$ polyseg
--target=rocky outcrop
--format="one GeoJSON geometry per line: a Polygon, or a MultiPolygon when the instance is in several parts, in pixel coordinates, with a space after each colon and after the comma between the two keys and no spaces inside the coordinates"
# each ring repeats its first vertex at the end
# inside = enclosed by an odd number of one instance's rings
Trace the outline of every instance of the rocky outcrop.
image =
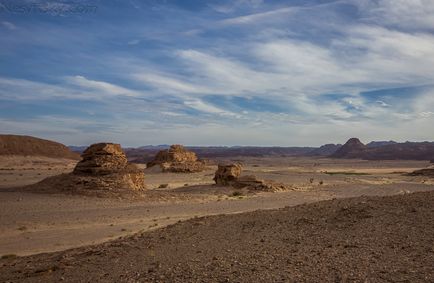
{"type": "Polygon", "coordinates": [[[146,189],[144,181],[144,172],[138,168],[135,164],[128,163],[127,159],[119,144],[107,143],[99,143],[92,145],[83,152],[81,161],[76,166],[72,173],[50,177],[32,186],[39,191],[55,192],[59,191],[74,194],[80,194],[96,196],[115,196],[119,197],[128,196],[146,189]]]}
{"type": "Polygon", "coordinates": [[[253,175],[241,176],[242,170],[242,166],[239,164],[229,164],[227,165],[219,165],[217,170],[215,174],[214,180],[217,185],[227,186],[231,186],[237,189],[246,189],[250,191],[266,191],[271,192],[288,190],[289,188],[283,184],[267,180],[260,179],[253,175]]]}
{"type": "Polygon", "coordinates": [[[242,166],[239,164],[233,164],[223,165],[219,164],[217,170],[215,174],[214,180],[217,185],[231,185],[241,174],[242,170],[242,166]]]}
{"type": "Polygon", "coordinates": [[[199,160],[194,152],[186,150],[182,145],[173,145],[168,149],[159,151],[155,157],[152,161],[147,163],[147,168],[156,166],[160,166],[163,172],[191,173],[196,172],[202,172],[205,168],[205,163],[199,160]]]}
{"type": "Polygon", "coordinates": [[[82,160],[78,162],[74,170],[74,174],[80,174],[103,175],[110,174],[114,172],[125,170],[128,166],[128,162],[126,156],[122,150],[120,144],[106,143],[100,143],[92,145],[85,150],[81,156],[82,160]]]}
{"type": "Polygon", "coordinates": [[[252,191],[265,191],[270,192],[283,191],[288,190],[288,187],[283,184],[275,182],[270,180],[266,180],[258,179],[256,176],[252,175],[245,175],[247,176],[242,176],[237,179],[233,184],[233,187],[243,189],[241,188],[246,188],[252,191]]]}

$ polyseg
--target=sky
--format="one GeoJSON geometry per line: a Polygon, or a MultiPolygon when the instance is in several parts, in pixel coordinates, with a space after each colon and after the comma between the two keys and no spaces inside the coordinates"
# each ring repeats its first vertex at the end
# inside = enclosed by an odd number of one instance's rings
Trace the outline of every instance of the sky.
{"type": "Polygon", "coordinates": [[[155,144],[295,146],[317,146],[327,143],[344,143],[349,137],[359,137],[364,143],[374,140],[419,141],[434,141],[434,0],[289,0],[285,1],[263,0],[178,0],[48,1],[0,0],[0,133],[31,135],[54,140],[70,145],[86,145],[96,142],[116,142],[128,147],[155,144]]]}

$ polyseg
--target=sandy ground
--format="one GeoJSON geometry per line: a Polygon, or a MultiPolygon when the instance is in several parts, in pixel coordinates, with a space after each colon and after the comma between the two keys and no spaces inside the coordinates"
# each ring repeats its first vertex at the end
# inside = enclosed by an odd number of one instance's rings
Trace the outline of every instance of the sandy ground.
{"type": "Polygon", "coordinates": [[[434,282],[434,276],[434,206],[434,191],[383,197],[363,197],[326,201],[275,210],[264,210],[239,214],[196,218],[160,229],[131,236],[101,244],[54,253],[41,254],[28,257],[11,257],[0,259],[0,281],[7,282],[434,282]]]}
{"type": "Polygon", "coordinates": [[[254,174],[262,178],[271,179],[289,185],[294,189],[286,192],[250,194],[239,196],[232,196],[233,189],[212,186],[214,167],[202,173],[186,174],[161,173],[150,170],[146,170],[146,182],[150,191],[163,193],[168,191],[175,196],[161,201],[157,199],[136,201],[96,198],[56,194],[40,194],[24,192],[17,187],[27,184],[32,184],[48,176],[71,171],[74,165],[73,161],[39,159],[32,163],[32,159],[15,158],[0,160],[0,231],[0,255],[27,255],[44,252],[57,251],[80,246],[100,243],[138,232],[152,230],[183,220],[198,216],[239,213],[261,209],[272,209],[329,199],[366,195],[388,195],[430,190],[434,189],[433,181],[425,178],[404,176],[402,173],[426,167],[429,163],[417,161],[372,161],[299,158],[234,158],[233,161],[241,161],[245,166],[244,174],[254,174]],[[177,199],[177,194],[187,195],[192,197],[177,199]],[[167,188],[158,188],[166,184],[167,188]]]}

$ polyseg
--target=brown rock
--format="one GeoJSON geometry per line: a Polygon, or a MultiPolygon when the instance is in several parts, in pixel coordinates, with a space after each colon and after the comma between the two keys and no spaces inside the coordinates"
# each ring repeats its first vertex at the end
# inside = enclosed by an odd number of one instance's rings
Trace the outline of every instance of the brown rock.
{"type": "Polygon", "coordinates": [[[106,143],[100,143],[92,145],[85,150],[82,155],[82,159],[76,166],[74,170],[74,174],[84,174],[103,175],[124,170],[127,168],[128,162],[126,156],[122,150],[120,144],[106,143]]]}
{"type": "Polygon", "coordinates": [[[217,185],[222,185],[226,186],[227,185],[231,185],[241,174],[242,170],[242,166],[239,164],[230,164],[226,165],[218,164],[218,169],[215,173],[215,175],[214,180],[217,185]]]}
{"type": "Polygon", "coordinates": [[[60,191],[65,193],[91,195],[92,196],[101,196],[130,197],[134,193],[146,189],[144,182],[144,172],[138,168],[135,164],[128,163],[127,159],[119,144],[107,143],[99,143],[92,145],[83,152],[82,159],[76,166],[73,172],[69,174],[63,174],[45,179],[30,187],[42,192],[51,192],[60,191]]]}
{"type": "Polygon", "coordinates": [[[158,152],[153,161],[147,163],[147,168],[149,168],[157,165],[161,167],[163,172],[173,172],[186,173],[199,172],[205,170],[205,163],[199,160],[194,152],[186,150],[182,145],[173,145],[167,150],[162,150],[158,152]]]}
{"type": "Polygon", "coordinates": [[[289,188],[283,184],[274,182],[275,181],[258,179],[256,176],[252,175],[245,175],[247,176],[242,176],[236,179],[232,184],[232,186],[239,189],[246,188],[253,191],[265,191],[272,192],[288,190],[289,188]]]}

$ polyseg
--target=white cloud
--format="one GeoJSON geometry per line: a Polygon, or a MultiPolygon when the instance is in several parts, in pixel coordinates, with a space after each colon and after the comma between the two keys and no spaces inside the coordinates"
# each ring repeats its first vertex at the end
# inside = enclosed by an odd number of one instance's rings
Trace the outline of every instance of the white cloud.
{"type": "Polygon", "coordinates": [[[220,115],[225,116],[242,117],[241,116],[236,114],[229,111],[224,110],[214,106],[206,103],[198,99],[194,99],[196,100],[189,100],[184,102],[185,105],[196,110],[206,113],[212,114],[216,114],[220,115]]]}
{"type": "Polygon", "coordinates": [[[360,11],[366,20],[382,25],[386,24],[406,29],[434,29],[434,2],[431,0],[353,0],[351,1],[354,5],[358,6],[360,11]]]}
{"type": "Polygon", "coordinates": [[[77,75],[77,76],[66,77],[66,81],[71,84],[78,86],[82,88],[97,91],[103,95],[109,95],[130,96],[142,96],[144,92],[135,91],[116,85],[102,81],[90,80],[82,76],[77,75]]]}
{"type": "Polygon", "coordinates": [[[10,30],[15,30],[18,28],[12,23],[7,21],[3,21],[2,24],[4,27],[10,30]]]}

